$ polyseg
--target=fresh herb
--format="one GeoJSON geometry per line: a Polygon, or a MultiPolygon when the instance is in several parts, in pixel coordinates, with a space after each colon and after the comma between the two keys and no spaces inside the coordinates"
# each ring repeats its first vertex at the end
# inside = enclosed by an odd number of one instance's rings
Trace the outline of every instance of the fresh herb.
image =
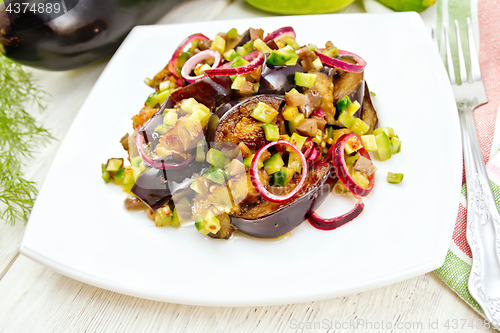
{"type": "Polygon", "coordinates": [[[32,76],[19,65],[0,54],[0,181],[0,218],[13,225],[19,221],[27,222],[37,194],[37,189],[34,182],[25,179],[22,173],[22,169],[28,159],[32,158],[36,148],[40,144],[46,144],[52,137],[47,130],[37,124],[34,118],[24,110],[24,106],[32,104],[44,109],[42,103],[47,94],[34,84],[32,76]]]}

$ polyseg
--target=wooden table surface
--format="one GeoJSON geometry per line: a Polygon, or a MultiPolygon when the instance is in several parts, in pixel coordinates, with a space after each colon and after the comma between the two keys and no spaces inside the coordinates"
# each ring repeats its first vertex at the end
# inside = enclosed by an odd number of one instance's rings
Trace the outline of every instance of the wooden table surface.
{"type": "MultiPolygon", "coordinates": [[[[147,300],[119,294],[91,286],[61,275],[19,254],[18,250],[26,227],[20,222],[14,227],[0,222],[0,332],[18,333],[33,332],[199,332],[313,332],[482,332],[493,331],[482,326],[473,329],[467,326],[472,322],[478,322],[484,320],[432,273],[427,274],[376,290],[322,301],[277,306],[233,308],[205,307],[180,305],[147,300]],[[454,329],[454,324],[458,322],[460,327],[465,320],[467,324],[465,329],[454,329]]],[[[57,150],[70,125],[107,62],[103,61],[81,69],[65,72],[33,71],[39,84],[51,94],[47,110],[41,112],[31,111],[57,140],[44,147],[26,170],[26,176],[40,185],[45,177],[57,150]]],[[[270,15],[251,8],[241,0],[191,0],[178,5],[158,23],[173,23],[266,16],[270,15]]],[[[359,0],[345,11],[350,12],[363,11],[363,5],[359,0]]]]}

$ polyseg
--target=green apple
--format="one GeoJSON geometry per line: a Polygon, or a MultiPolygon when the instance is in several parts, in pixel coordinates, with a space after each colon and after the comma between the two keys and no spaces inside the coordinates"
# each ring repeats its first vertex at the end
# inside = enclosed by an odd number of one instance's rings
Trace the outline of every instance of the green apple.
{"type": "Polygon", "coordinates": [[[384,5],[396,11],[413,11],[420,12],[433,5],[436,3],[436,0],[376,0],[384,5]]]}
{"type": "Polygon", "coordinates": [[[312,0],[308,1],[304,0],[246,0],[246,2],[255,7],[264,11],[280,14],[316,14],[337,12],[354,2],[356,0],[312,0]]]}

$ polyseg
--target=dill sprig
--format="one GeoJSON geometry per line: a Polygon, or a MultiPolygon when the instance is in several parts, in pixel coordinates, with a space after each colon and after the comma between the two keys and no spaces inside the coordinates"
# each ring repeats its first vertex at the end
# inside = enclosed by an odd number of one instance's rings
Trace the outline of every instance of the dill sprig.
{"type": "Polygon", "coordinates": [[[18,221],[26,223],[38,192],[34,182],[25,179],[22,173],[22,169],[28,159],[32,158],[37,146],[41,144],[46,144],[52,137],[47,130],[37,124],[34,118],[25,110],[25,106],[34,104],[43,110],[43,102],[47,94],[35,85],[31,74],[22,67],[0,54],[0,218],[13,225],[18,221]]]}

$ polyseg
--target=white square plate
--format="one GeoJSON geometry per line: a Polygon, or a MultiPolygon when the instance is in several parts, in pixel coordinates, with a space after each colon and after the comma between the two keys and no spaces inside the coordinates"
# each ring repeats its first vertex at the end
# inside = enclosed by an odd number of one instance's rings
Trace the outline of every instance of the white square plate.
{"type": "MultiPolygon", "coordinates": [[[[282,17],[172,25],[138,27],[133,30],[105,69],[76,118],[61,146],[38,197],[21,246],[21,253],[69,277],[109,290],[140,297],[183,304],[225,306],[251,306],[299,302],[329,298],[379,287],[429,272],[443,263],[450,242],[459,200],[461,180],[461,149],[458,118],[452,93],[443,64],[419,16],[413,13],[379,15],[359,14],[282,17]],[[402,151],[387,162],[374,161],[378,169],[374,191],[365,200],[365,210],[360,217],[335,231],[327,232],[316,230],[306,222],[284,238],[270,241],[237,236],[228,241],[207,239],[190,224],[177,228],[156,228],[143,212],[130,213],[122,206],[125,195],[118,186],[103,183],[100,174],[100,164],[117,155],[125,155],[118,141],[124,133],[131,131],[131,116],[138,112],[151,91],[143,82],[165,66],[179,42],[192,33],[201,32],[212,38],[217,33],[235,27],[241,32],[250,27],[260,27],[269,32],[286,25],[293,25],[299,43],[323,45],[329,39],[340,48],[359,54],[368,62],[365,75],[372,91],[376,92],[374,102],[379,114],[379,124],[393,127],[402,140],[402,151]],[[404,173],[404,181],[398,185],[388,184],[385,179],[388,171],[404,173]]],[[[331,194],[319,211],[323,216],[334,216],[347,211],[356,201],[331,194]]]]}

